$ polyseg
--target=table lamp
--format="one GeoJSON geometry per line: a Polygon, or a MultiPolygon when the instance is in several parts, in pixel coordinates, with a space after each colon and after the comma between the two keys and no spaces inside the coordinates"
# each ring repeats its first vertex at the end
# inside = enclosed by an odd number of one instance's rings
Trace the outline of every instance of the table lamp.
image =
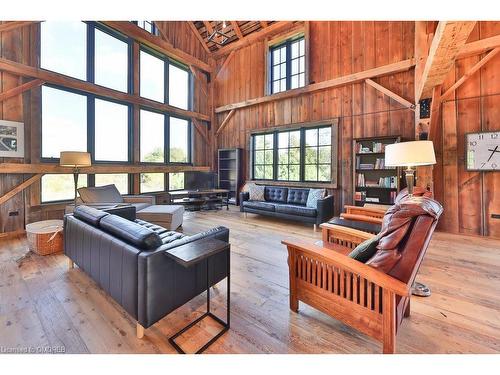
{"type": "Polygon", "coordinates": [[[385,150],[385,167],[408,167],[405,170],[405,174],[409,197],[413,195],[413,191],[415,179],[414,176],[415,171],[414,167],[436,164],[436,162],[433,145],[432,141],[417,141],[403,142],[386,145],[385,150]]]}
{"type": "Polygon", "coordinates": [[[73,167],[74,183],[74,209],[77,205],[77,188],[79,172],[79,168],[83,167],[87,167],[91,166],[91,162],[90,153],[86,152],[70,151],[60,151],[60,160],[59,164],[63,167],[73,167]]]}

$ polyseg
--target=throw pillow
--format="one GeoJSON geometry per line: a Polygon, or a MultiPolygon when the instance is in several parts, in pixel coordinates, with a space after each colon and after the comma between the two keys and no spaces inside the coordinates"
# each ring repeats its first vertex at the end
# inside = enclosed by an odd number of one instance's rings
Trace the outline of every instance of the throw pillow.
{"type": "Polygon", "coordinates": [[[254,184],[249,184],[248,189],[249,195],[249,199],[255,201],[265,201],[264,194],[265,187],[263,186],[262,186],[254,184]]]}
{"type": "Polygon", "coordinates": [[[350,253],[347,255],[350,257],[361,262],[366,263],[377,251],[377,246],[379,242],[380,238],[380,234],[379,234],[361,243],[350,253]]]}
{"type": "Polygon", "coordinates": [[[317,201],[321,199],[325,196],[326,190],[324,189],[310,189],[307,200],[306,206],[312,208],[317,208],[317,201]]]}

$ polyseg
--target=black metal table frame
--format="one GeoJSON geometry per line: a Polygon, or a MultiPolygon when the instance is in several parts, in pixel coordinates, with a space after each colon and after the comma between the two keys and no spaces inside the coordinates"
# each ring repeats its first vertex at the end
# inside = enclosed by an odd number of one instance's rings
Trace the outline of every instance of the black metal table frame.
{"type": "Polygon", "coordinates": [[[226,279],[227,283],[226,310],[226,322],[225,322],[210,311],[210,293],[209,270],[209,258],[206,259],[206,269],[207,277],[206,275],[207,295],[207,305],[206,312],[173,335],[168,339],[169,343],[181,354],[187,354],[175,341],[175,339],[187,331],[206,317],[210,317],[220,324],[223,328],[221,331],[194,353],[197,354],[201,354],[211,345],[226,332],[229,330],[230,326],[230,247],[227,250],[227,274],[226,279]]]}

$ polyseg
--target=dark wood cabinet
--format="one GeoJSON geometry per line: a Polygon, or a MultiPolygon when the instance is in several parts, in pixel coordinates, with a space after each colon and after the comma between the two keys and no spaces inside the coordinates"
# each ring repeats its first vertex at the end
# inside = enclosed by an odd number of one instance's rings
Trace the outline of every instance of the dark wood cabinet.
{"type": "Polygon", "coordinates": [[[219,188],[229,190],[229,204],[239,205],[238,199],[239,199],[238,193],[242,183],[242,173],[241,162],[242,148],[232,148],[230,149],[218,149],[218,176],[219,188]]]}

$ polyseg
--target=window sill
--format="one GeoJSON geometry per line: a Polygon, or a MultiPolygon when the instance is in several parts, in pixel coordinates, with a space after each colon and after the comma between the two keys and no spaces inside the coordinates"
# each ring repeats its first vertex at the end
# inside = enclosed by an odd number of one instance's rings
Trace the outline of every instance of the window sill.
{"type": "Polygon", "coordinates": [[[259,185],[280,186],[288,187],[311,188],[318,188],[337,189],[337,184],[334,182],[308,182],[286,181],[264,180],[248,180],[247,182],[255,183],[259,185]]]}

